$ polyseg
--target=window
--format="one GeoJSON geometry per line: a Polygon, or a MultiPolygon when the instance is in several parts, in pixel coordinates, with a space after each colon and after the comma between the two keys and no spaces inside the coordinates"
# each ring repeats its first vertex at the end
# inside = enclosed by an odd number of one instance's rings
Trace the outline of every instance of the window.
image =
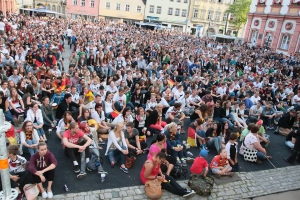
{"type": "Polygon", "coordinates": [[[120,6],[121,7],[119,3],[117,3],[116,6],[116,10],[120,10],[120,6]]]}
{"type": "Polygon", "coordinates": [[[220,12],[216,12],[215,21],[220,21],[220,15],[221,13],[220,12]]]}
{"type": "Polygon", "coordinates": [[[168,11],[168,15],[173,15],[173,8],[169,8],[168,11]]]}
{"type": "Polygon", "coordinates": [[[213,11],[208,11],[208,15],[207,19],[210,20],[211,20],[213,15],[213,11]]]}
{"type": "MultiPolygon", "coordinates": [[[[65,14],[65,6],[63,6],[62,9],[62,13],[65,14]]],[[[58,6],[59,11],[60,13],[60,6],[58,6]]]]}
{"type": "Polygon", "coordinates": [[[177,0],[177,2],[181,2],[181,0],[177,0]]]}
{"type": "Polygon", "coordinates": [[[258,31],[254,30],[253,29],[251,36],[251,42],[256,42],[256,38],[257,38],[258,31]]]}
{"type": "Polygon", "coordinates": [[[174,2],[174,0],[169,0],[172,2],[174,2]]]}
{"type": "Polygon", "coordinates": [[[290,36],[288,35],[284,35],[282,41],[281,45],[281,49],[288,50],[290,40],[290,36]]]}
{"type": "Polygon", "coordinates": [[[175,16],[179,16],[180,14],[180,9],[176,9],[175,12],[175,16]]]}
{"type": "Polygon", "coordinates": [[[201,10],[201,14],[200,17],[201,19],[205,19],[206,10],[201,10]]]}
{"type": "Polygon", "coordinates": [[[76,6],[77,6],[77,0],[73,0],[73,5],[76,6]]]}
{"type": "Polygon", "coordinates": [[[199,10],[198,9],[194,9],[193,16],[194,18],[198,18],[199,10]]]}
{"type": "Polygon", "coordinates": [[[154,10],[155,6],[154,5],[150,5],[150,10],[149,11],[150,13],[154,13],[154,10]]]}
{"type": "Polygon", "coordinates": [[[84,7],[85,7],[85,0],[81,0],[81,6],[84,7]]]}
{"type": "Polygon", "coordinates": [[[52,7],[52,11],[56,11],[56,6],[54,4],[52,7]]]}
{"type": "Polygon", "coordinates": [[[90,3],[90,7],[92,7],[92,9],[95,5],[95,4],[94,0],[91,0],[90,3]]]}
{"type": "Polygon", "coordinates": [[[161,6],[157,6],[157,14],[161,14],[161,11],[162,7],[161,6]]]}
{"type": "Polygon", "coordinates": [[[130,11],[130,5],[126,5],[125,7],[125,11],[130,11]]]}
{"type": "Polygon", "coordinates": [[[216,0],[219,2],[217,3],[222,3],[224,1],[220,0],[216,0]]]}
{"type": "Polygon", "coordinates": [[[137,12],[140,13],[141,13],[141,8],[142,10],[141,6],[137,6],[137,12]]]}
{"type": "Polygon", "coordinates": [[[182,12],[182,17],[186,17],[187,15],[187,10],[183,9],[182,12]]]}
{"type": "Polygon", "coordinates": [[[224,13],[223,17],[223,21],[227,21],[228,15],[228,13],[224,13]]]}
{"type": "Polygon", "coordinates": [[[216,2],[216,0],[209,0],[212,2],[216,2]]]}
{"type": "Polygon", "coordinates": [[[188,0],[184,0],[184,3],[188,3],[188,0]]]}
{"type": "Polygon", "coordinates": [[[110,9],[110,2],[106,2],[106,9],[110,9]]]}

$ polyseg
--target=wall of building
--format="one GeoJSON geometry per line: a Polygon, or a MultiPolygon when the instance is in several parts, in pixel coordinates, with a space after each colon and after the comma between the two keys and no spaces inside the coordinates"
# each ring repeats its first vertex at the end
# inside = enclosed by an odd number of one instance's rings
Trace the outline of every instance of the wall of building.
{"type": "Polygon", "coordinates": [[[5,17],[6,15],[7,11],[10,15],[11,14],[15,12],[15,0],[0,0],[0,9],[5,17]]]}
{"type": "Polygon", "coordinates": [[[142,21],[144,17],[145,5],[143,1],[141,0],[128,1],[126,0],[102,0],[100,1],[99,10],[99,14],[100,18],[105,19],[110,19],[123,20],[142,21]]]}
{"type": "Polygon", "coordinates": [[[99,11],[99,0],[67,0],[66,12],[69,17],[76,18],[80,17],[83,18],[87,19],[88,18],[93,18],[98,19],[99,11]]]}
{"type": "Polygon", "coordinates": [[[300,52],[300,46],[299,42],[300,38],[300,0],[253,0],[251,6],[250,12],[248,15],[248,21],[245,34],[245,42],[254,45],[267,47],[277,51],[279,53],[290,54],[296,52],[300,52]]]}
{"type": "Polygon", "coordinates": [[[35,0],[35,5],[37,6],[38,4],[42,4],[49,10],[60,13],[65,14],[66,12],[66,2],[67,4],[66,0],[35,0]]]}
{"type": "Polygon", "coordinates": [[[146,5],[145,14],[145,19],[150,19],[161,22],[163,24],[168,26],[168,28],[176,29],[180,30],[181,29],[184,33],[186,30],[189,12],[189,8],[190,2],[194,0],[148,0],[146,5]]]}

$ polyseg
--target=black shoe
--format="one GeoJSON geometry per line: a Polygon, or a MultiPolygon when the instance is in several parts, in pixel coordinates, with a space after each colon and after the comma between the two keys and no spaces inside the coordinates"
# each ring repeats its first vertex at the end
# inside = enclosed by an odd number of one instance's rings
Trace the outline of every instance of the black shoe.
{"type": "Polygon", "coordinates": [[[195,194],[194,190],[186,190],[186,193],[182,196],[184,197],[188,197],[195,194]]]}
{"type": "Polygon", "coordinates": [[[78,174],[80,171],[79,167],[80,166],[76,165],[74,167],[74,173],[78,174]]]}
{"type": "Polygon", "coordinates": [[[284,158],[285,161],[291,164],[295,164],[293,162],[286,158],[284,158]]]}

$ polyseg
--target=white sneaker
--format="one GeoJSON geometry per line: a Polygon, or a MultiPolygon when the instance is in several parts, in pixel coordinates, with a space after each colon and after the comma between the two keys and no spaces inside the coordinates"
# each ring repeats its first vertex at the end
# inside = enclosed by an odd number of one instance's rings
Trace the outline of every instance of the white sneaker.
{"type": "Polygon", "coordinates": [[[42,194],[42,198],[47,199],[48,197],[48,195],[46,191],[45,190],[42,194]]]}
{"type": "Polygon", "coordinates": [[[51,190],[49,193],[48,191],[48,197],[50,200],[53,196],[53,194],[51,190]]]}

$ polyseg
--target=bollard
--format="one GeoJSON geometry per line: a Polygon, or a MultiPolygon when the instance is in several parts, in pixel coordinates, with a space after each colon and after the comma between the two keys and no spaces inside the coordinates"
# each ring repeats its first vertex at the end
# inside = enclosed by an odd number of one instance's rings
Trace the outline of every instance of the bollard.
{"type": "Polygon", "coordinates": [[[11,124],[8,122],[4,122],[4,118],[3,111],[4,110],[0,109],[0,170],[1,180],[3,191],[0,192],[0,199],[5,200],[11,200],[15,199],[18,195],[18,193],[16,189],[12,189],[11,186],[10,182],[8,158],[7,154],[6,141],[5,132],[9,130],[11,128],[11,124]]]}

